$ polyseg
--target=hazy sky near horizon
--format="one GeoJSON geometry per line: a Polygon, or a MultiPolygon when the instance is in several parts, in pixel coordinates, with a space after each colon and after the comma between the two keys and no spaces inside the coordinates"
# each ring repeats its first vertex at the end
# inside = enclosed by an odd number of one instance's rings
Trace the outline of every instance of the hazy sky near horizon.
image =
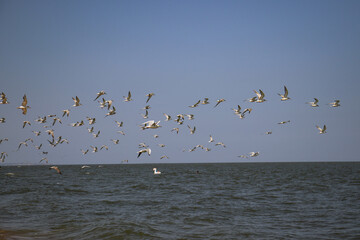
{"type": "Polygon", "coordinates": [[[0,123],[0,139],[9,137],[9,141],[0,144],[0,152],[7,152],[5,163],[38,163],[44,156],[32,146],[43,143],[43,151],[48,151],[49,164],[92,163],[119,163],[127,159],[130,163],[171,162],[317,161],[358,161],[360,153],[360,101],[358,95],[360,68],[360,1],[62,1],[16,1],[0,1],[0,92],[5,92],[10,104],[0,106],[0,118],[5,117],[7,123],[0,123]],[[34,121],[39,116],[50,114],[62,115],[62,109],[71,109],[70,117],[50,128],[55,130],[55,136],[62,136],[71,142],[52,148],[46,141],[50,139],[42,125],[34,121]],[[104,117],[107,112],[94,99],[100,90],[106,90],[105,99],[113,99],[117,115],[104,117]],[[179,114],[195,114],[195,120],[186,120],[182,126],[173,121],[166,122],[163,113],[171,115],[173,119],[179,114]],[[96,117],[95,131],[102,131],[96,140],[87,131],[86,116],[96,117]],[[253,90],[263,89],[267,101],[263,103],[250,103],[243,100],[256,96],[253,90]],[[148,120],[161,120],[159,129],[142,131],[138,125],[148,120]],[[238,106],[254,109],[245,119],[240,119],[231,111],[238,106]],[[152,155],[137,157],[139,142],[146,142],[152,150],[152,155]],[[150,101],[149,119],[142,119],[147,94],[152,92],[156,94],[150,101]],[[24,116],[16,107],[20,106],[24,94],[28,96],[29,112],[24,116]],[[291,100],[282,103],[277,93],[283,93],[284,84],[288,87],[291,100]],[[92,154],[90,146],[108,145],[110,150],[92,154]],[[34,143],[17,151],[18,143],[30,137],[34,139],[34,143]],[[260,157],[245,159],[236,156],[259,150],[260,157]],[[207,97],[211,104],[192,108],[187,107],[207,97]],[[198,144],[211,148],[209,152],[199,149],[193,152],[187,150],[198,144]],[[319,99],[319,108],[311,108],[307,103],[315,97],[319,99]],[[208,143],[210,133],[216,142],[223,142],[227,148],[208,143]],[[75,96],[79,97],[83,105],[77,108],[71,107],[75,96]],[[333,108],[326,104],[340,98],[341,107],[333,108]],[[315,125],[328,127],[327,134],[319,134],[315,125]],[[124,103],[123,98],[130,90],[134,101],[124,103]],[[68,124],[85,120],[85,126],[74,128],[68,124]],[[194,135],[190,134],[187,125],[198,128],[194,135]],[[116,128],[115,120],[124,122],[124,128],[116,128]],[[216,99],[227,99],[214,109],[216,99]],[[24,120],[31,120],[31,126],[21,127],[24,120]],[[39,137],[34,137],[33,130],[43,131],[39,137]],[[178,135],[170,130],[177,127],[181,128],[178,135]],[[114,145],[110,139],[120,139],[120,144],[114,145]],[[79,149],[90,149],[84,157],[79,149]],[[288,124],[280,125],[276,123],[288,120],[288,124]],[[265,131],[273,131],[272,135],[265,135],[265,131]],[[159,159],[166,154],[170,159],[159,159]],[[122,129],[126,135],[117,134],[122,129]],[[163,149],[157,144],[166,144],[163,149]],[[152,138],[155,133],[159,138],[152,138]]]}

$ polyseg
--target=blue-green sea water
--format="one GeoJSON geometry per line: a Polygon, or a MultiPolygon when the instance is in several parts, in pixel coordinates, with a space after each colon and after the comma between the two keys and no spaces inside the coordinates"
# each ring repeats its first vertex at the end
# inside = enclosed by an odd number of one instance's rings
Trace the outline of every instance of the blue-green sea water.
{"type": "Polygon", "coordinates": [[[246,163],[230,164],[155,164],[133,165],[92,165],[82,169],[80,165],[60,166],[61,175],[47,166],[3,166],[0,170],[0,239],[360,239],[360,163],[246,163]],[[156,166],[162,175],[154,175],[152,170],[156,166]]]}

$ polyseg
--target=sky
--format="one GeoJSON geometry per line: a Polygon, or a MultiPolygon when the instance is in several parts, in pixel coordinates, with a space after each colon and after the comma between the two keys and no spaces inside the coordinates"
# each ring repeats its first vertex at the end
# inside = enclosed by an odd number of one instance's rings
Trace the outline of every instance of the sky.
{"type": "Polygon", "coordinates": [[[360,1],[143,1],[8,1],[0,0],[0,91],[5,93],[10,104],[0,105],[0,118],[5,117],[6,123],[0,123],[0,139],[9,138],[0,145],[0,151],[8,154],[3,164],[37,164],[46,156],[50,164],[100,164],[121,163],[128,159],[129,163],[196,163],[219,162],[288,162],[311,161],[359,161],[360,151],[360,101],[357,95],[360,82],[360,1]],[[107,109],[101,109],[95,97],[101,89],[107,93],[103,98],[113,100],[117,114],[106,117],[107,109]],[[177,114],[194,114],[195,120],[186,119],[181,126],[174,121],[165,121],[164,112],[175,118],[177,114]],[[56,137],[61,136],[70,142],[53,147],[49,145],[50,136],[44,132],[53,128],[56,137]],[[51,126],[51,120],[42,125],[34,120],[49,114],[59,115],[63,122],[51,126]],[[254,89],[264,91],[266,101],[261,104],[243,101],[255,96],[254,89]],[[90,127],[85,117],[96,117],[94,129],[102,131],[97,139],[85,129],[90,127]],[[153,150],[150,156],[144,154],[137,158],[138,145],[143,141],[153,150]],[[149,120],[160,121],[161,128],[142,130],[139,125],[149,120]],[[241,120],[231,109],[238,106],[253,110],[241,120]],[[25,93],[31,109],[24,116],[18,108],[25,93]],[[17,151],[19,142],[31,137],[35,142],[17,151]],[[281,102],[278,93],[284,93],[284,86],[288,87],[290,100],[281,102]],[[110,148],[93,154],[90,145],[99,147],[105,144],[110,148]],[[188,107],[208,97],[210,104],[192,108],[188,107]],[[199,148],[192,152],[188,150],[199,144],[212,149],[207,152],[199,148]],[[74,96],[79,96],[82,107],[72,107],[74,96]],[[321,135],[315,125],[327,125],[327,132],[321,135]],[[260,152],[258,157],[239,158],[251,152],[260,152]],[[328,106],[337,98],[342,106],[335,108],[328,106]],[[83,120],[86,124],[80,127],[71,127],[70,124],[83,120]],[[319,107],[312,107],[307,103],[319,98],[319,107]],[[148,119],[142,117],[146,105],[150,106],[148,119]],[[63,109],[70,109],[70,117],[61,117],[63,109]],[[129,90],[134,101],[123,102],[129,90]],[[196,133],[191,135],[187,126],[196,126],[196,133]],[[124,122],[124,127],[117,128],[115,120],[124,122]],[[156,93],[147,104],[146,100],[149,93],[156,93]],[[22,127],[24,120],[31,121],[31,126],[22,127]],[[217,100],[222,98],[226,100],[214,108],[217,100]],[[170,131],[177,126],[180,130],[179,134],[170,131]],[[119,139],[119,145],[112,144],[111,139],[119,139]],[[38,138],[31,131],[42,131],[38,138]],[[208,143],[210,134],[214,139],[214,143],[208,143]],[[214,145],[222,141],[227,147],[214,145]],[[80,150],[91,150],[84,156],[80,150]],[[125,136],[118,134],[119,129],[125,132],[125,136]],[[34,148],[42,143],[41,151],[34,148]],[[170,158],[160,159],[164,154],[170,158]],[[289,120],[287,124],[277,124],[289,120]],[[166,144],[162,149],[158,144],[166,144]]]}

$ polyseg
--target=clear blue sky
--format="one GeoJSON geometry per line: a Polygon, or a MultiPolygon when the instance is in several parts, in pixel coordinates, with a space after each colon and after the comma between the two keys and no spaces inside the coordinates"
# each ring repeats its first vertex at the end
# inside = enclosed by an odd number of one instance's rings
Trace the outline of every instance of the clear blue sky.
{"type": "Polygon", "coordinates": [[[0,152],[8,152],[6,163],[38,163],[43,156],[31,145],[16,152],[19,142],[32,137],[37,145],[43,143],[43,150],[48,152],[49,164],[90,163],[118,163],[127,159],[130,163],[181,162],[310,161],[358,161],[360,154],[360,101],[358,95],[360,71],[360,1],[18,1],[0,1],[0,91],[6,92],[10,105],[0,105],[0,117],[6,117],[6,123],[0,124],[0,138],[10,138],[0,145],[0,152]],[[69,140],[70,145],[49,146],[43,125],[33,122],[37,117],[49,114],[61,115],[61,110],[71,108],[71,116],[53,127],[56,137],[60,135],[69,140]],[[156,94],[150,101],[149,120],[160,120],[161,129],[141,131],[138,125],[145,121],[141,115],[146,99],[145,95],[151,92],[156,94]],[[106,99],[112,99],[117,110],[117,115],[104,118],[107,111],[99,108],[99,104],[93,100],[101,89],[107,92],[106,99]],[[72,128],[68,124],[82,120],[87,116],[98,118],[94,128],[102,132],[96,140],[87,132],[86,127],[72,128]],[[195,114],[195,120],[186,120],[181,127],[173,121],[165,122],[164,112],[175,118],[178,113],[195,114]],[[253,89],[262,89],[266,95],[266,103],[250,103],[242,101],[254,96],[253,89]],[[239,119],[232,111],[239,103],[243,109],[250,107],[254,110],[244,119],[239,119]],[[140,141],[149,144],[153,155],[136,158],[140,141]],[[82,155],[80,150],[103,144],[109,145],[110,150],[82,155]],[[16,107],[20,106],[24,93],[28,96],[30,109],[25,117],[16,107]],[[277,93],[282,93],[284,84],[288,87],[291,100],[282,103],[277,93]],[[211,104],[192,109],[188,106],[207,96],[211,104]],[[212,149],[209,153],[199,149],[194,152],[182,151],[198,144],[202,144],[212,149]],[[260,151],[257,158],[241,159],[236,156],[260,151]],[[225,148],[208,143],[210,133],[216,141],[227,144],[225,148]],[[73,109],[72,97],[78,95],[83,106],[73,109]],[[304,102],[312,101],[314,97],[318,97],[320,107],[312,108],[304,102]],[[331,108],[326,104],[336,99],[341,99],[340,108],[331,108]],[[315,126],[327,124],[327,134],[319,134],[315,126]],[[122,98],[131,90],[134,101],[125,103],[122,98]],[[124,128],[117,129],[114,120],[124,121],[124,128]],[[187,125],[197,127],[196,134],[190,135],[187,125]],[[218,98],[226,98],[225,102],[213,109],[218,98]],[[22,129],[23,120],[30,120],[33,124],[22,129]],[[31,130],[41,130],[43,134],[36,138],[31,130]],[[178,136],[170,130],[176,127],[181,128],[178,136]],[[120,145],[114,145],[109,139],[120,139],[120,145]],[[290,124],[280,125],[276,123],[291,120],[290,124]],[[117,130],[123,130],[126,136],[119,135],[117,130]],[[265,131],[272,131],[273,135],[265,135],[265,131]],[[159,159],[166,154],[170,159],[159,159]],[[158,139],[153,138],[154,133],[160,135],[158,139]],[[164,148],[158,147],[160,143],[166,144],[164,148]]]}

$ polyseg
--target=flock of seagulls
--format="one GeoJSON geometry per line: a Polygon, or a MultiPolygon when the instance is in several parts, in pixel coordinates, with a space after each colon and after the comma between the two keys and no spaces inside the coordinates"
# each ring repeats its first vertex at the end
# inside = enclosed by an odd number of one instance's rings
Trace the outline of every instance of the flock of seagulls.
{"type": "MultiPolygon", "coordinates": [[[[57,124],[63,124],[64,119],[69,118],[70,114],[72,110],[66,109],[62,111],[61,118],[54,114],[45,115],[34,120],[40,124],[44,124],[43,128],[51,128],[57,124]],[[45,123],[50,123],[51,126],[45,125],[45,123]]],[[[107,100],[103,97],[108,94],[103,90],[97,93],[94,101],[98,100],[101,108],[108,109],[104,117],[112,116],[117,114],[116,109],[113,105],[114,100],[107,100]]],[[[90,126],[86,129],[94,138],[98,138],[101,134],[101,130],[95,130],[96,118],[92,117],[86,117],[86,119],[77,121],[68,125],[72,127],[80,127],[86,125],[90,126]]],[[[170,130],[178,134],[185,120],[195,120],[195,114],[177,114],[174,118],[166,113],[162,113],[165,117],[165,122],[173,121],[180,126],[170,130]]],[[[48,134],[50,138],[46,140],[51,147],[55,147],[61,144],[69,144],[69,140],[61,136],[57,136],[57,132],[52,129],[46,129],[44,132],[48,134]]],[[[161,128],[160,121],[149,120],[140,124],[140,130],[156,129],[161,128]]],[[[249,99],[244,100],[253,103],[262,103],[266,101],[264,92],[260,89],[258,91],[254,90],[255,96],[249,99]]],[[[241,105],[237,105],[237,107],[231,109],[241,120],[251,113],[253,109],[248,107],[242,111],[241,105]]],[[[144,143],[140,143],[137,153],[137,158],[147,155],[150,156],[152,151],[150,147],[144,143]]],[[[105,144],[99,147],[90,145],[89,149],[80,149],[82,155],[88,154],[90,149],[93,153],[105,150],[109,150],[109,146],[105,144]]],[[[26,115],[29,109],[28,100],[25,93],[21,105],[16,109],[20,109],[23,115],[26,115]]],[[[20,142],[16,151],[19,151],[35,141],[31,137],[20,142]]],[[[205,105],[210,104],[209,98],[204,98],[187,107],[196,109],[200,104],[205,105]]],[[[199,148],[207,152],[211,151],[211,148],[199,144],[187,150],[183,148],[183,151],[193,152],[199,148]]],[[[278,93],[281,101],[286,101],[290,100],[288,88],[284,85],[284,94],[278,93]]],[[[221,147],[226,148],[226,145],[222,142],[215,143],[213,136],[211,134],[208,143],[216,147],[221,147]]],[[[260,152],[251,152],[237,156],[243,158],[255,157],[259,156],[260,152]]],[[[79,96],[72,97],[74,103],[72,106],[74,109],[82,106],[79,96]]],[[[0,104],[10,104],[5,93],[1,92],[0,104]]],[[[149,116],[150,104],[144,107],[145,113],[141,115],[146,120],[149,116]]],[[[8,152],[0,152],[0,161],[3,163],[8,156],[8,152]]],[[[340,100],[333,100],[335,101],[327,104],[331,107],[340,107],[340,100]]],[[[146,95],[146,105],[156,95],[153,92],[146,95]]],[[[311,102],[306,102],[312,107],[319,107],[317,97],[311,102]]],[[[32,126],[32,122],[26,119],[22,124],[23,129],[32,126]]],[[[196,133],[196,126],[187,125],[191,136],[196,133]]],[[[320,134],[325,134],[327,129],[325,124],[322,128],[315,125],[320,134]]],[[[130,90],[127,95],[123,97],[125,102],[133,101],[130,90]]],[[[222,103],[226,101],[223,97],[215,102],[214,109],[222,103]]],[[[115,120],[116,128],[122,128],[125,122],[115,120]]],[[[36,137],[40,136],[42,132],[41,129],[32,131],[36,137]]],[[[115,145],[119,144],[120,139],[109,139],[115,145]]],[[[41,151],[44,142],[37,146],[33,145],[37,150],[41,151]]],[[[39,163],[49,162],[47,157],[42,157],[39,163]]],[[[53,166],[49,168],[55,170],[61,175],[59,167],[53,166]]],[[[4,116],[0,120],[1,125],[7,122],[4,116]]],[[[126,136],[124,130],[118,130],[117,133],[126,136]]],[[[1,138],[0,145],[8,140],[8,138],[1,138]]],[[[168,155],[162,155],[159,159],[169,159],[168,155]]],[[[277,123],[284,124],[290,123],[290,120],[277,123]]],[[[165,148],[166,144],[157,144],[161,148],[165,148]]],[[[264,133],[267,135],[273,134],[271,130],[264,133]]],[[[42,151],[41,155],[47,155],[48,151],[42,151]]],[[[154,168],[154,174],[162,174],[154,168]]],[[[153,138],[159,138],[159,134],[155,134],[153,138]]],[[[121,162],[127,163],[128,159],[121,162]]]]}

